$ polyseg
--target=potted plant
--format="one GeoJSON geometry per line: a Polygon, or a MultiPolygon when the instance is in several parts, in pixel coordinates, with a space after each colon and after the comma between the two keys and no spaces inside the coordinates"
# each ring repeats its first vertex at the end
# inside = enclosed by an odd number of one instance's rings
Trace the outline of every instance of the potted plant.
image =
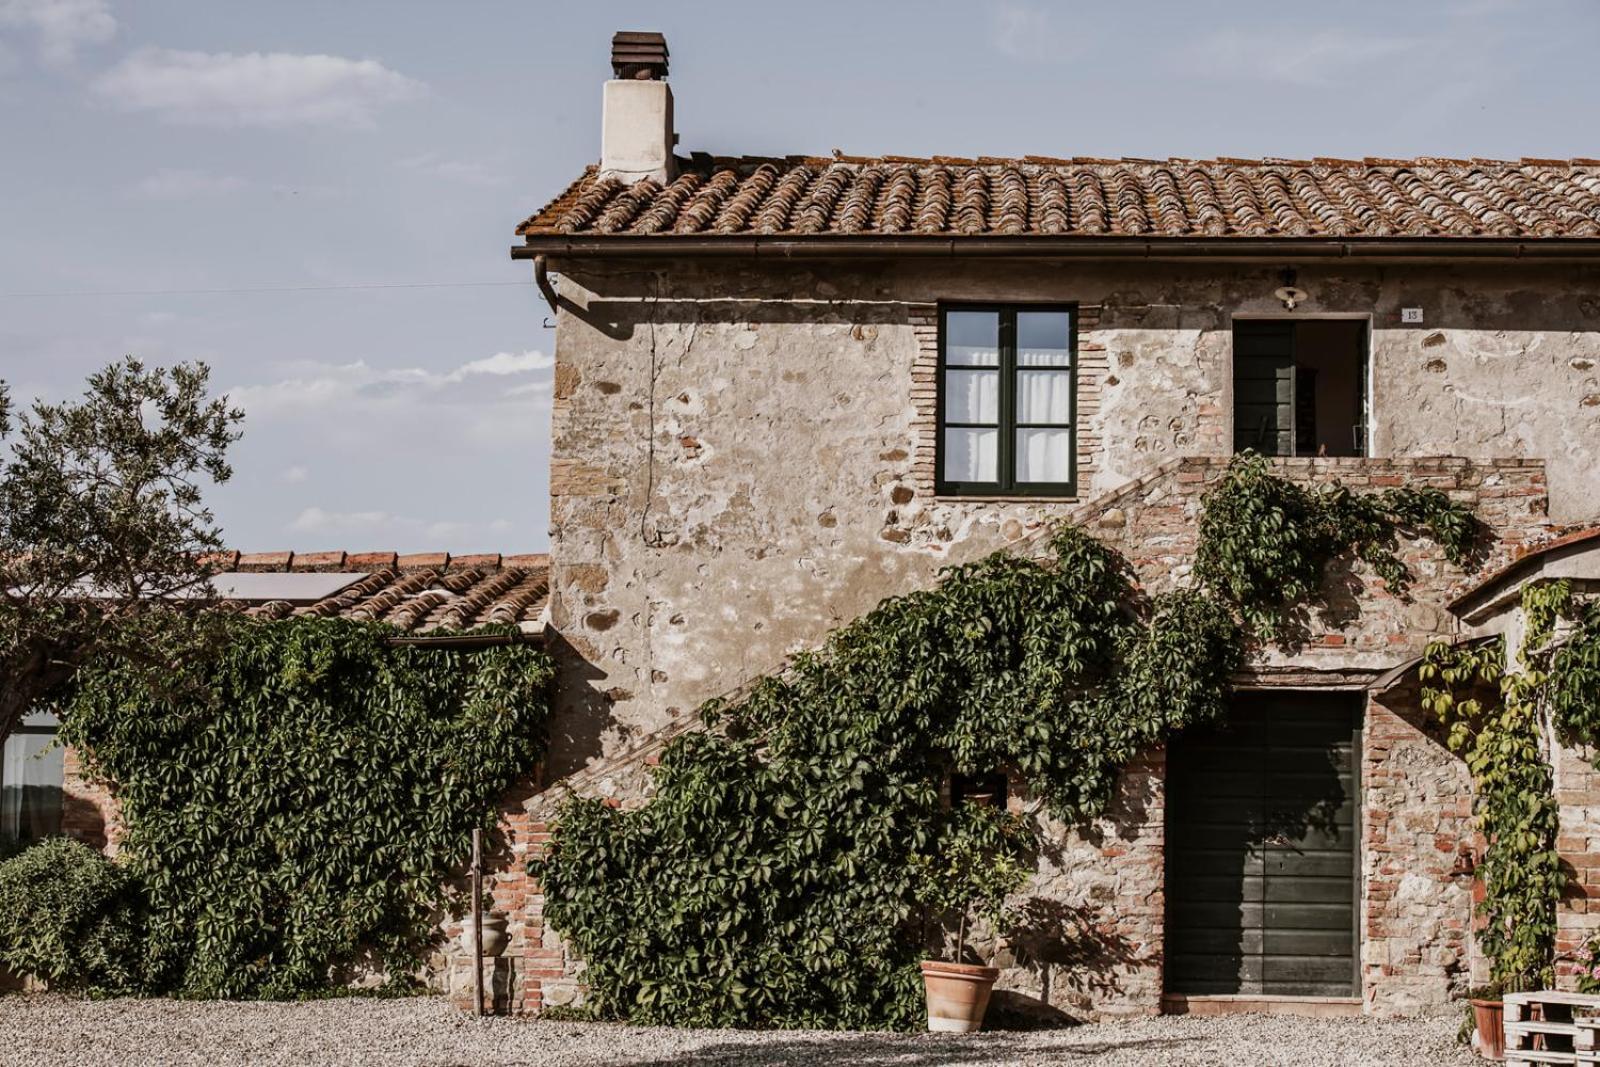
{"type": "MultiPolygon", "coordinates": [[[[1539,989],[1549,984],[1540,975],[1512,974],[1507,976],[1495,977],[1488,983],[1469,990],[1467,995],[1471,1010],[1472,1022],[1471,1044],[1485,1059],[1500,1060],[1504,1058],[1505,1037],[1504,1032],[1504,1002],[1502,998],[1505,993],[1539,989]]],[[[1543,1049],[1543,1035],[1535,1035],[1535,1049],[1543,1049]]],[[[1579,992],[1593,991],[1584,985],[1585,977],[1579,976],[1579,992]]],[[[1600,980],[1594,980],[1595,988],[1600,988],[1600,980]]]]}
{"type": "Polygon", "coordinates": [[[1500,1060],[1504,1058],[1504,1008],[1502,998],[1502,985],[1498,982],[1492,982],[1467,991],[1471,1015],[1471,1044],[1485,1059],[1500,1060]]]}
{"type": "Polygon", "coordinates": [[[1016,919],[1005,900],[1024,886],[1029,874],[1026,858],[1027,835],[1020,819],[987,805],[959,804],[934,851],[912,855],[917,900],[923,905],[925,921],[937,922],[943,943],[952,919],[955,925],[953,958],[928,959],[921,963],[928,1009],[929,1031],[963,1033],[980,1029],[999,970],[993,966],[993,952],[987,961],[967,962],[976,922],[985,924],[995,947],[1016,919]]]}

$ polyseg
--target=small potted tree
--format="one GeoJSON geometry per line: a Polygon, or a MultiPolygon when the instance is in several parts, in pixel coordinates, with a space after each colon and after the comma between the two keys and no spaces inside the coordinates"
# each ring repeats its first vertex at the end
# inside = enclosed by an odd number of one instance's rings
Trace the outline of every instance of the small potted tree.
{"type": "Polygon", "coordinates": [[[1021,820],[985,804],[963,803],[959,805],[934,851],[912,856],[917,898],[924,908],[925,928],[936,922],[942,943],[948,948],[950,924],[955,927],[952,957],[926,960],[921,963],[928,1009],[928,1030],[938,1032],[966,1033],[980,1029],[994,983],[1001,973],[993,965],[993,953],[987,961],[968,962],[976,923],[984,924],[996,948],[1016,919],[1005,901],[1026,883],[1030,870],[1026,862],[1028,839],[1021,820]]]}

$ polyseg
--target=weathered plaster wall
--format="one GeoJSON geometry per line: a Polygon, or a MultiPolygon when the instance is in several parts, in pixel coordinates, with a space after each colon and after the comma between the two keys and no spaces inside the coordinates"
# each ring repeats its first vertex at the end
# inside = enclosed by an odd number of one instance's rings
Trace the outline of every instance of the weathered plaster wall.
{"type": "MultiPolygon", "coordinates": [[[[1080,476],[1083,498],[1114,488],[1174,457],[1224,454],[1231,440],[1231,320],[1236,315],[1282,315],[1276,271],[1213,265],[1125,267],[937,263],[862,268],[833,265],[593,270],[561,276],[562,293],[583,310],[562,312],[558,337],[552,478],[552,613],[567,682],[550,771],[564,774],[765,671],[887,595],[926,584],[940,567],[1015,541],[1077,503],[937,499],[931,485],[933,312],[940,299],[1060,300],[1080,302],[1080,476]]],[[[1552,506],[1559,520],[1587,514],[1600,491],[1600,472],[1584,455],[1600,438],[1600,392],[1591,370],[1600,353],[1600,277],[1591,270],[1348,267],[1337,273],[1302,267],[1297,283],[1313,295],[1295,314],[1373,316],[1376,455],[1549,456],[1552,506]],[[1400,307],[1422,306],[1425,326],[1399,326],[1400,307]]]]}

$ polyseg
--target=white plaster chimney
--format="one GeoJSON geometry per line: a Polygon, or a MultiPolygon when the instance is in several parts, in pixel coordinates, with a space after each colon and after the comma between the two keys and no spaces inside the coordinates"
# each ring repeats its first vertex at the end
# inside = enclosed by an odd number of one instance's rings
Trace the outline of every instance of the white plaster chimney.
{"type": "Polygon", "coordinates": [[[620,32],[613,37],[611,60],[615,77],[604,84],[600,177],[614,177],[629,183],[648,177],[663,185],[675,177],[673,109],[672,91],[665,80],[669,56],[664,36],[658,33],[620,32]]]}

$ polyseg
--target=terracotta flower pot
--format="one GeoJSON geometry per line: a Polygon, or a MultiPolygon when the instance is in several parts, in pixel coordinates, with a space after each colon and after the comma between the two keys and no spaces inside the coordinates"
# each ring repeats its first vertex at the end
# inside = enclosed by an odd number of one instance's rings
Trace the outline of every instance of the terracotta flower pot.
{"type": "Polygon", "coordinates": [[[1471,1003],[1475,1019],[1474,1045],[1485,1059],[1502,1060],[1504,1055],[1503,1001],[1472,999],[1471,1003]]]}
{"type": "Polygon", "coordinates": [[[928,1010],[928,1029],[932,1032],[967,1033],[980,1030],[994,983],[1001,973],[996,968],[935,961],[922,961],[921,968],[924,980],[928,1010]]]}

